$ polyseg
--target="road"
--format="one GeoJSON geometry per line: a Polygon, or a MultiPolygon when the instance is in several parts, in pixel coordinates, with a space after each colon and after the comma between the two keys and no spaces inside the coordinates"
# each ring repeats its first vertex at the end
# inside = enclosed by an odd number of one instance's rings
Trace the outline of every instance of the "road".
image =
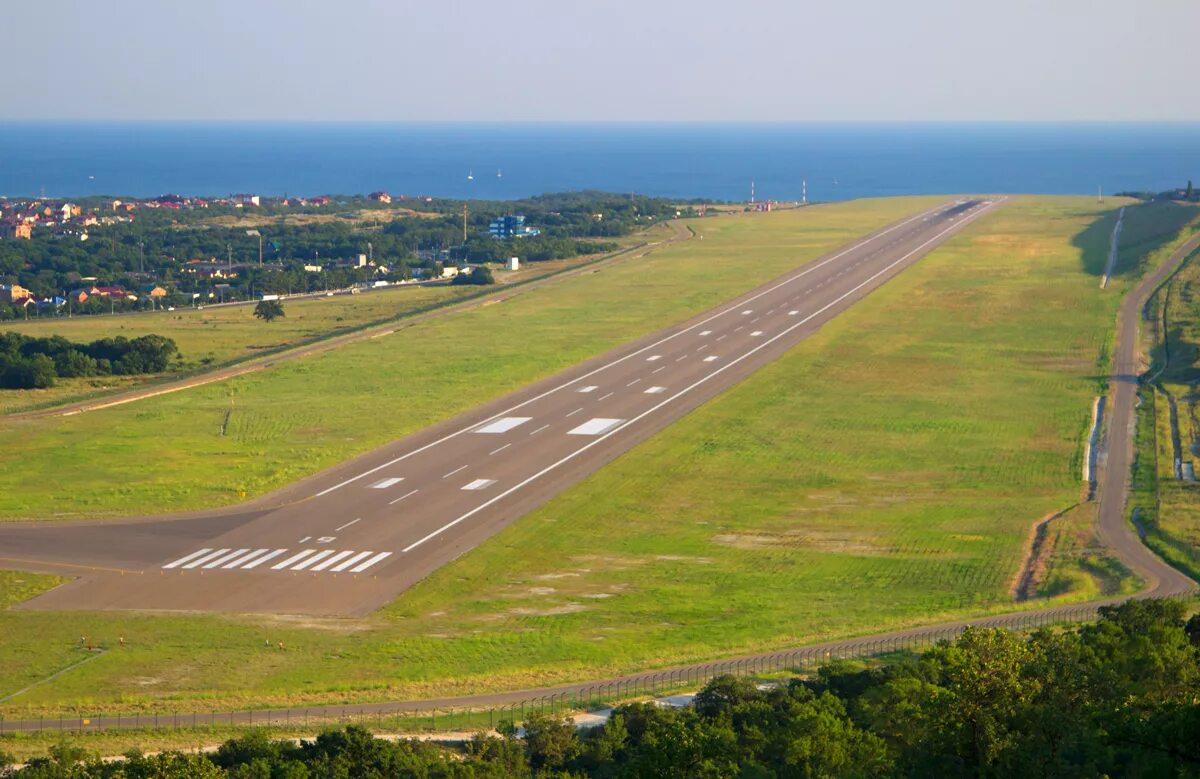
{"type": "Polygon", "coordinates": [[[883,229],[717,308],[282,490],[257,508],[164,521],[160,519],[62,525],[8,525],[0,528],[0,561],[7,567],[82,574],[78,578],[22,605],[34,609],[160,609],[333,615],[368,613],[608,462],[780,356],[824,324],[1002,202],[1003,198],[944,204],[883,229]]]}
{"type": "Polygon", "coordinates": [[[1143,544],[1125,517],[1133,458],[1138,386],[1143,364],[1138,333],[1142,310],[1149,296],[1200,243],[1200,234],[1180,246],[1165,262],[1146,277],[1124,298],[1118,315],[1116,344],[1109,381],[1112,405],[1105,437],[1106,462],[1101,477],[1098,512],[1098,534],[1103,544],[1114,551],[1127,566],[1146,581],[1143,596],[1167,597],[1195,591],[1196,583],[1158,557],[1143,544]]]}

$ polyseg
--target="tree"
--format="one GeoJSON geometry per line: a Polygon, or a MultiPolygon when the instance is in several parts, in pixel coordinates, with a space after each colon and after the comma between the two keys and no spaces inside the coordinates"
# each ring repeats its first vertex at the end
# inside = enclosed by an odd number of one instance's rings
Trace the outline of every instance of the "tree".
{"type": "Polygon", "coordinates": [[[465,272],[460,272],[452,281],[452,285],[490,285],[496,283],[490,269],[485,266],[475,266],[469,273],[465,272]]]}
{"type": "Polygon", "coordinates": [[[254,316],[268,323],[278,318],[286,316],[282,304],[276,300],[262,300],[256,306],[254,310],[254,316]]]}
{"type": "Polygon", "coordinates": [[[573,720],[541,715],[535,715],[525,722],[525,742],[530,766],[536,771],[546,768],[555,769],[562,767],[579,753],[580,746],[573,720]]]}

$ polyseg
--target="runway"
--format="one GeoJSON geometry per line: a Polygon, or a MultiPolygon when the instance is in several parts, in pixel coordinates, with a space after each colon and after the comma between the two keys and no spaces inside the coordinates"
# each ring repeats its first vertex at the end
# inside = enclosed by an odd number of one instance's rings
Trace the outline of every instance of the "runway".
{"type": "Polygon", "coordinates": [[[20,606],[35,609],[149,609],[337,615],[369,612],[642,441],[777,358],[970,223],[1003,204],[1000,197],[949,202],[883,229],[724,305],[291,486],[242,513],[218,512],[205,516],[75,524],[0,526],[0,566],[80,575],[76,579],[20,606]]]}

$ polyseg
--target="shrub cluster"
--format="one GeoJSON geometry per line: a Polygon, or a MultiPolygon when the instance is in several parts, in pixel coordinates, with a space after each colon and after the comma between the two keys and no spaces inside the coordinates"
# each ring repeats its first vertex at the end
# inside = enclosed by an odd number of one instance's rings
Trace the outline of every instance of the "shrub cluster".
{"type": "Polygon", "coordinates": [[[56,379],[104,375],[135,375],[165,371],[178,350],[173,339],[153,334],[129,339],[124,337],[104,338],[87,343],[74,343],[60,336],[34,338],[13,332],[0,333],[0,387],[8,389],[33,389],[53,386],[56,379]]]}

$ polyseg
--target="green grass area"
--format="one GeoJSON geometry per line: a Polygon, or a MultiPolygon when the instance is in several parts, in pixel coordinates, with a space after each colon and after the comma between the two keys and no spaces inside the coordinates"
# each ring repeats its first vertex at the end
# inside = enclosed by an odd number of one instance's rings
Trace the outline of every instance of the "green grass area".
{"type": "Polygon", "coordinates": [[[0,421],[0,434],[23,443],[0,450],[0,517],[61,517],[133,514],[227,504],[274,489],[373,448],[717,304],[870,231],[940,201],[934,197],[853,202],[771,214],[730,215],[696,222],[704,238],[668,246],[646,256],[565,279],[502,302],[407,327],[389,336],[282,363],[269,370],[215,384],[69,418],[0,421]]]}
{"type": "Polygon", "coordinates": [[[1047,527],[1045,537],[1045,569],[1036,590],[1038,598],[1056,598],[1063,602],[1082,602],[1134,593],[1142,583],[1110,552],[1099,543],[1096,531],[1097,503],[1082,503],[1068,510],[1060,517],[1051,521],[1047,527]]]}
{"type": "MultiPolygon", "coordinates": [[[[1081,449],[1102,375],[1098,370],[1127,277],[1102,292],[1081,261],[1080,235],[1108,236],[1088,228],[1114,206],[1080,198],[1018,198],[924,259],[777,361],[435,574],[370,618],[331,620],[143,614],[0,613],[2,688],[9,688],[33,647],[70,645],[82,633],[128,644],[0,708],[6,716],[74,707],[79,711],[188,710],[477,692],[586,678],[1015,608],[1007,595],[1031,524],[1078,501],[1081,449]],[[284,640],[286,652],[263,645],[284,640]]],[[[498,304],[465,317],[473,334],[537,332],[515,347],[470,363],[452,362],[452,380],[474,379],[501,355],[508,370],[491,373],[496,388],[592,353],[606,339],[596,332],[581,345],[557,338],[586,309],[605,336],[624,341],[679,297],[671,316],[730,296],[727,264],[776,262],[771,271],[845,237],[839,228],[815,234],[802,228],[831,221],[816,211],[700,222],[705,238],[651,258],[645,267],[607,271],[578,290],[565,285],[523,307],[498,304]],[[544,339],[561,351],[536,357],[544,339]],[[632,287],[656,303],[630,300],[632,287]],[[623,308],[605,302],[611,294],[629,302],[623,308]]],[[[384,367],[407,340],[384,340],[339,357],[384,367]]],[[[865,223],[885,218],[880,203],[826,210],[865,223]]],[[[168,404],[120,418],[132,426],[176,418],[168,404]]],[[[285,431],[257,444],[267,458],[281,440],[300,451],[285,431]]],[[[298,414],[284,383],[272,389],[271,400],[298,414]]],[[[261,387],[241,381],[237,413],[261,387]]],[[[1090,585],[1076,581],[1060,594],[1071,599],[1090,585]]],[[[1120,589],[1120,571],[1106,573],[1120,589]]]]}

